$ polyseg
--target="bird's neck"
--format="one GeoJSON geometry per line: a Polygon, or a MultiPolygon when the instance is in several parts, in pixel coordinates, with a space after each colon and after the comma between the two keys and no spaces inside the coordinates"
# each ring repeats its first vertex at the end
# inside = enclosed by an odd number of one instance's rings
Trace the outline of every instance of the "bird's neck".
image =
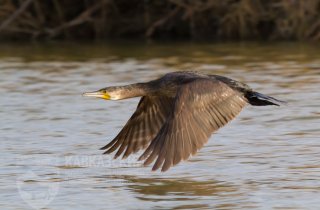
{"type": "Polygon", "coordinates": [[[129,98],[147,96],[145,95],[153,94],[151,93],[155,91],[154,90],[150,84],[151,83],[137,83],[133,84],[127,85],[121,87],[121,90],[119,96],[116,100],[124,99],[129,98]]]}

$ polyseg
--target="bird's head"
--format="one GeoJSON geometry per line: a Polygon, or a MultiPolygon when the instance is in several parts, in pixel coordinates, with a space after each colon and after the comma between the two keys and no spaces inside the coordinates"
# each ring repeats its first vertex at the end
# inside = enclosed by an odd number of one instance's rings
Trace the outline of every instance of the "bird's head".
{"type": "Polygon", "coordinates": [[[83,96],[90,97],[94,97],[103,99],[108,100],[117,100],[121,99],[122,92],[122,88],[121,87],[117,87],[113,86],[114,87],[109,87],[103,88],[97,91],[91,92],[89,92],[83,93],[83,96]]]}

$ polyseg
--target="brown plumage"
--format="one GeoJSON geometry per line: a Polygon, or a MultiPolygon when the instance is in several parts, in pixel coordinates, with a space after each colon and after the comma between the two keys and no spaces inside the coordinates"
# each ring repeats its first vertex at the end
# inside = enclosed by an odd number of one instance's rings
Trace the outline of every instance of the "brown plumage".
{"type": "Polygon", "coordinates": [[[159,79],[144,83],[139,83],[126,86],[105,88],[98,91],[84,94],[86,96],[93,96],[106,99],[117,100],[126,98],[142,96],[135,112],[117,136],[109,143],[100,149],[107,150],[103,153],[108,154],[116,151],[115,158],[123,154],[123,158],[142,149],[145,149],[144,153],[140,156],[139,160],[144,160],[144,165],[148,165],[155,161],[152,170],[156,170],[160,168],[164,171],[195,154],[208,140],[212,133],[216,131],[238,115],[244,106],[249,103],[250,104],[259,106],[270,105],[278,105],[283,102],[273,98],[253,91],[247,85],[228,78],[216,75],[207,75],[194,72],[174,72],[165,75],[159,79]]]}

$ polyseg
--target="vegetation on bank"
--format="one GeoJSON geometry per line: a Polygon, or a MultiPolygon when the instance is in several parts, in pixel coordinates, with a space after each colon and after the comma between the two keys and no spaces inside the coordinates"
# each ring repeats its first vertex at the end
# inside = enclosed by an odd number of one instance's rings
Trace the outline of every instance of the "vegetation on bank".
{"type": "Polygon", "coordinates": [[[118,38],[141,39],[182,39],[205,40],[249,40],[253,39],[276,40],[320,40],[320,0],[197,0],[67,0],[0,0],[0,40],[39,40],[43,39],[76,40],[104,40],[118,38]]]}

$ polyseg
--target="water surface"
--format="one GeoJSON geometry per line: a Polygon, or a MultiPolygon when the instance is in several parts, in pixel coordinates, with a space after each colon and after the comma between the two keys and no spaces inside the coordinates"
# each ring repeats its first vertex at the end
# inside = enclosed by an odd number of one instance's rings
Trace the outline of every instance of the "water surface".
{"type": "Polygon", "coordinates": [[[196,209],[320,209],[320,123],[319,119],[320,115],[320,49],[318,45],[289,43],[260,44],[254,43],[195,44],[189,43],[144,45],[135,43],[113,44],[87,44],[57,43],[44,45],[1,45],[0,50],[0,132],[1,138],[0,209],[196,209]],[[133,99],[118,101],[106,101],[81,97],[82,92],[95,90],[107,86],[147,81],[169,72],[180,70],[197,70],[207,73],[224,75],[244,82],[259,91],[289,102],[288,106],[276,107],[247,107],[237,118],[211,137],[207,145],[195,156],[164,173],[150,171],[151,167],[143,167],[136,160],[139,154],[131,156],[125,160],[113,160],[112,156],[101,155],[99,148],[111,140],[118,132],[135,109],[138,99],[133,99]]]}

